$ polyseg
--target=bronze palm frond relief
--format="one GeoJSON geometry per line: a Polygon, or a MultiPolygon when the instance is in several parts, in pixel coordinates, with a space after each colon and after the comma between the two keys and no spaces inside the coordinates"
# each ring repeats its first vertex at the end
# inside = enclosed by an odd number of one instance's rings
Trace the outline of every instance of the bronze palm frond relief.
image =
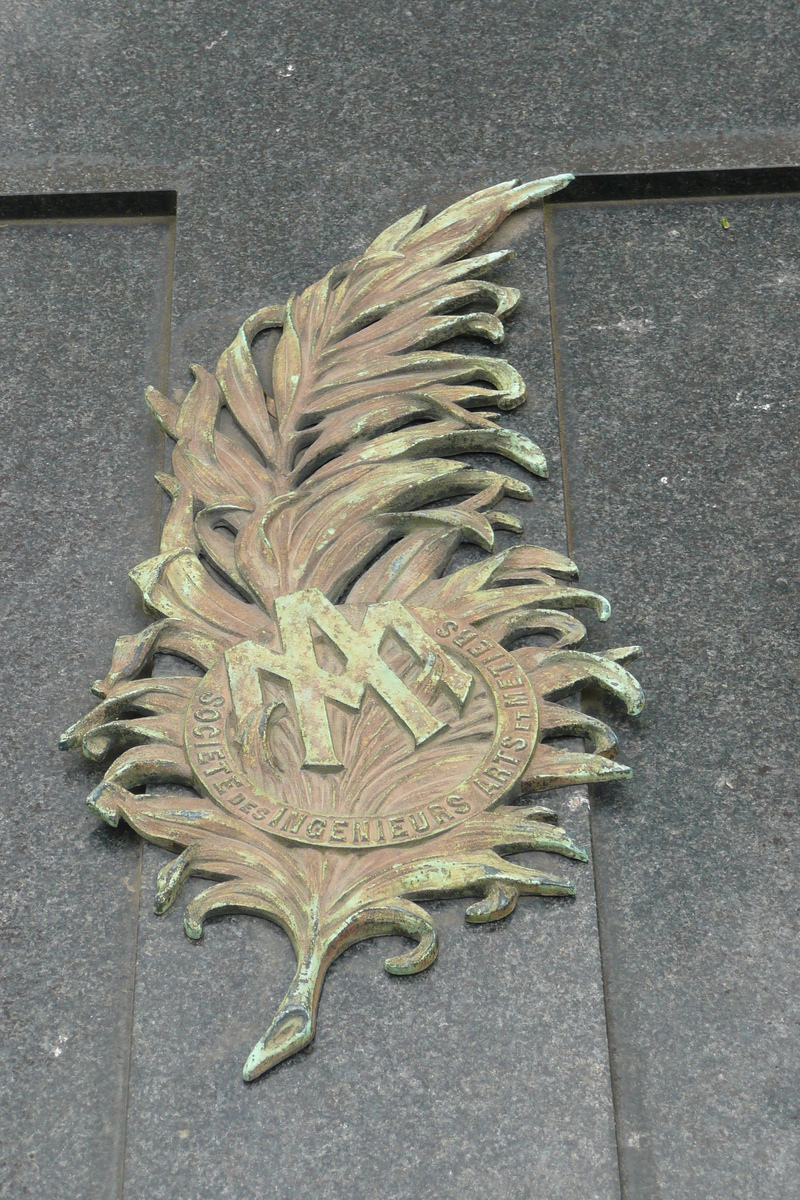
{"type": "Polygon", "coordinates": [[[63,735],[62,744],[111,763],[87,804],[113,826],[122,818],[144,837],[176,854],[160,872],[155,912],[165,912],[191,874],[213,881],[186,908],[185,932],[197,939],[208,917],[237,910],[265,916],[285,929],[297,953],[297,973],[275,1019],[246,1062],[245,1079],[255,1078],[312,1041],[324,971],[344,949],[362,938],[401,933],[415,946],[385,964],[396,975],[421,971],[437,957],[437,932],[420,899],[463,894],[473,897],[466,919],[482,923],[509,915],[519,895],[571,895],[572,884],[504,857],[527,849],[586,859],[533,792],[626,777],[611,729],[565,702],[588,685],[603,688],[634,714],[643,707],[642,689],[624,666],[638,647],[584,653],[586,630],[573,611],[584,606],[606,620],[608,601],[575,585],[576,567],[564,555],[526,544],[495,552],[495,529],[521,533],[519,522],[499,507],[504,497],[531,498],[530,487],[511,476],[470,463],[471,453],[492,453],[545,478],[546,460],[534,442],[497,424],[500,414],[523,403],[526,390],[517,370],[499,358],[442,351],[441,344],[464,333],[498,343],[520,293],[481,278],[511,252],[473,253],[510,213],[568,184],[570,175],[525,184],[505,183],[467,197],[425,223],[422,208],[381,233],[365,252],[280,306],[265,307],[246,320],[212,373],[195,365],[193,386],[180,404],[148,388],[148,403],[174,445],[171,473],[157,476],[172,501],[158,555],[131,571],[153,621],[142,633],[118,639],[107,678],[94,685],[99,705],[63,735]],[[266,389],[253,362],[253,339],[270,327],[280,332],[266,389]],[[152,676],[153,660],[166,653],[203,672],[152,676]],[[447,571],[465,541],[487,552],[481,562],[447,571]],[[583,739],[587,752],[562,748],[564,738],[583,739]]]}

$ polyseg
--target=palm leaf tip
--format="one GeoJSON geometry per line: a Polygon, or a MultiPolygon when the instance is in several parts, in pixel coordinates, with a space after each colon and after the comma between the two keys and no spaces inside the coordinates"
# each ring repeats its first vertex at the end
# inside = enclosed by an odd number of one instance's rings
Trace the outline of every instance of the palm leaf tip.
{"type": "Polygon", "coordinates": [[[574,181],[575,177],[572,173],[564,173],[524,183],[515,183],[514,191],[519,200],[519,206],[531,203],[561,190],[574,181]]]}
{"type": "MultiPolygon", "coordinates": [[[[177,441],[169,490],[174,515],[165,528],[162,552],[184,549],[206,560],[241,594],[269,609],[276,595],[315,585],[333,599],[394,537],[381,506],[370,507],[368,492],[377,495],[404,473],[407,461],[428,462],[465,451],[496,454],[543,478],[548,474],[544,453],[528,437],[496,426],[497,413],[514,409],[525,400],[526,386],[516,369],[500,358],[440,350],[439,344],[464,333],[498,343],[503,337],[502,319],[517,306],[518,290],[479,278],[510,254],[505,250],[469,256],[514,211],[568,184],[571,174],[525,183],[506,181],[461,200],[426,222],[421,208],[380,234],[360,257],[333,270],[284,305],[267,307],[244,322],[233,344],[220,357],[215,377],[197,365],[194,384],[181,406],[150,388],[147,400],[165,431],[177,441]],[[271,366],[271,395],[266,395],[251,355],[254,336],[271,326],[282,328],[271,366]],[[318,548],[331,543],[329,529],[338,529],[353,568],[343,575],[318,548]],[[235,443],[219,426],[223,408],[245,436],[235,443]],[[364,466],[370,478],[357,488],[351,485],[364,466]]],[[[463,470],[456,475],[445,471],[424,487],[409,487],[395,507],[398,532],[416,539],[403,514],[419,512],[429,540],[455,550],[460,537],[491,548],[491,524],[517,531],[515,520],[494,512],[478,522],[469,500],[454,507],[451,538],[424,513],[460,494],[531,497],[526,485],[504,474],[463,470]]]]}

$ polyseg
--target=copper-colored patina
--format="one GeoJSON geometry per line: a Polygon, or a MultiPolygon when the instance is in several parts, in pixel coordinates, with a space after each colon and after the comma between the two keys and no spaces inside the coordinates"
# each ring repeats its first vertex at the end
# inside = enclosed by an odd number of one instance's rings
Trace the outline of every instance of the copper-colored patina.
{"type": "Polygon", "coordinates": [[[545,458],[531,440],[494,424],[498,415],[524,402],[525,386],[515,369],[498,358],[446,353],[431,347],[465,333],[499,343],[519,292],[477,278],[509,255],[503,250],[467,258],[512,212],[569,183],[570,175],[525,184],[505,183],[471,196],[424,223],[421,209],[381,233],[366,251],[280,307],[264,308],[247,319],[211,374],[195,365],[195,383],[181,404],[148,389],[148,401],[174,446],[172,474],[157,477],[172,500],[159,554],[131,572],[155,621],[143,633],[118,639],[109,675],[93,689],[103,700],[61,739],[95,759],[114,758],[88,805],[113,826],[122,818],[143,836],[177,854],[160,872],[155,911],[164,913],[192,873],[216,880],[186,908],[185,932],[198,939],[207,916],[238,910],[265,916],[285,929],[297,951],[298,971],[275,1018],[245,1064],[245,1079],[253,1079],[311,1042],[325,969],[348,946],[362,938],[399,933],[415,941],[413,949],[385,963],[392,974],[418,973],[436,958],[438,937],[418,899],[468,893],[467,921],[487,922],[510,914],[520,894],[571,895],[572,884],[500,856],[535,849],[585,860],[549,810],[524,800],[551,787],[621,778],[629,771],[615,762],[616,738],[603,723],[557,701],[591,683],[611,691],[634,714],[642,708],[642,690],[622,665],[637,649],[580,652],[586,629],[570,610],[585,605],[605,619],[608,602],[573,585],[575,565],[559,553],[523,544],[446,574],[454,552],[465,540],[492,552],[495,528],[521,532],[518,521],[496,508],[504,494],[529,499],[528,485],[455,456],[491,452],[545,477],[545,458]],[[259,377],[250,348],[267,329],[280,329],[268,385],[259,377]],[[194,673],[150,676],[153,658],[163,653],[194,665],[194,673]],[[564,737],[586,739],[591,753],[558,747],[564,737]],[[495,311],[468,311],[475,300],[495,311]]]}

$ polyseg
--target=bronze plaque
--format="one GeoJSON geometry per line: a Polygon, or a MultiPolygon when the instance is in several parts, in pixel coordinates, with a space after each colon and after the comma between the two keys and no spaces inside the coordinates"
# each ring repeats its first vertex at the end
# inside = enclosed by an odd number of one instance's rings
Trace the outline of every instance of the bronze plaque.
{"type": "Polygon", "coordinates": [[[576,566],[562,554],[525,544],[494,553],[495,529],[522,532],[518,521],[499,507],[504,495],[530,499],[531,489],[515,477],[460,460],[473,452],[492,453],[544,478],[547,467],[539,447],[496,421],[526,398],[522,378],[505,360],[435,349],[458,334],[498,341],[520,294],[482,278],[510,252],[471,253],[514,211],[568,184],[570,175],[525,184],[505,183],[470,196],[425,223],[422,208],[382,232],[361,256],[334,269],[300,295],[251,315],[211,373],[194,365],[195,384],[178,403],[149,388],[148,403],[174,445],[171,474],[157,476],[172,501],[158,555],[131,571],[154,621],[141,634],[119,638],[108,676],[93,687],[101,702],[61,738],[94,760],[113,759],[87,804],[113,826],[122,818],[146,838],[177,854],[160,872],[155,912],[166,911],[192,873],[214,881],[186,908],[185,932],[198,939],[207,916],[238,910],[263,916],[283,927],[296,949],[298,971],[274,1020],[244,1066],[249,1081],[311,1042],[324,973],[341,951],[362,938],[400,933],[415,945],[384,964],[392,974],[418,973],[437,957],[437,932],[419,900],[459,894],[473,895],[466,920],[485,923],[509,915],[519,895],[571,895],[569,881],[511,862],[503,855],[534,849],[586,860],[550,811],[527,798],[548,788],[625,777],[629,770],[615,761],[616,739],[605,724],[560,701],[590,684],[615,694],[633,714],[643,706],[641,688],[624,666],[637,647],[584,653],[585,628],[572,610],[584,606],[607,618],[608,601],[575,585],[576,566]],[[252,342],[267,330],[278,330],[269,380],[258,375],[252,342]],[[453,554],[466,541],[488,552],[481,562],[446,573],[453,554]],[[163,653],[194,666],[177,675],[151,675],[153,659],[163,653]],[[586,753],[559,744],[564,738],[585,739],[586,753]]]}

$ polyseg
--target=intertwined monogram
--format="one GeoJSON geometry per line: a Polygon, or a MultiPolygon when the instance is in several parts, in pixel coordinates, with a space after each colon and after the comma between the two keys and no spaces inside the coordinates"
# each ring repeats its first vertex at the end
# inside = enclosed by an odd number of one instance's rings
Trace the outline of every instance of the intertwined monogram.
{"type": "Polygon", "coordinates": [[[354,628],[318,589],[310,589],[275,599],[276,620],[283,649],[282,653],[253,641],[242,642],[226,652],[227,671],[239,729],[242,735],[248,722],[259,718],[263,708],[261,673],[285,679],[290,683],[305,750],[304,766],[334,768],[342,765],[334,750],[326,701],[335,701],[355,711],[360,709],[367,685],[374,690],[412,733],[416,746],[422,744],[448,724],[435,716],[385,661],[379,652],[391,632],[423,663],[436,666],[440,682],[460,708],[466,700],[473,678],[452,659],[398,600],[367,606],[360,628],[354,628]],[[319,665],[314,646],[312,622],[345,658],[344,668],[338,674],[319,665]]]}

